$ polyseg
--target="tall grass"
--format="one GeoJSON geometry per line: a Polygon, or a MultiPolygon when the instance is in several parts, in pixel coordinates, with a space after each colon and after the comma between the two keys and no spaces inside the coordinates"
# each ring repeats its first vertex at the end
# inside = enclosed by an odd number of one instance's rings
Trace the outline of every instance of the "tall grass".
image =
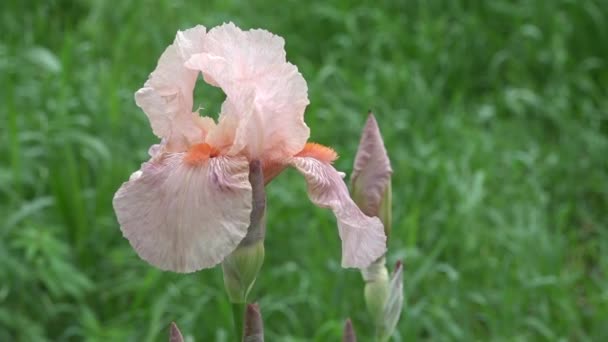
{"type": "MultiPolygon", "coordinates": [[[[335,166],[349,172],[367,109],[375,110],[393,165],[394,224],[389,259],[404,258],[407,305],[395,340],[601,341],[608,339],[608,9],[606,1],[363,1],[356,5],[347,0],[312,3],[290,0],[279,3],[267,1],[71,1],[21,2],[8,0],[0,3],[0,218],[0,340],[129,340],[138,341],[165,340],[169,321],[177,320],[182,330],[202,341],[230,341],[230,310],[217,269],[183,276],[158,271],[139,260],[119,231],[110,203],[115,190],[147,157],[147,147],[156,141],[142,112],[134,104],[132,95],[142,84],[176,31],[201,23],[209,27],[231,20],[243,27],[263,27],[286,38],[288,59],[299,67],[308,82],[311,103],[306,115],[314,141],[333,146],[341,155],[335,166]]],[[[289,170],[269,186],[267,258],[252,295],[260,301],[269,341],[338,341],[343,320],[350,315],[363,341],[372,333],[363,305],[360,274],[339,268],[339,241],[331,212],[315,208],[307,201],[304,182],[289,170]]],[[[220,92],[206,88],[195,96],[211,115],[222,100],[220,92]]]]}

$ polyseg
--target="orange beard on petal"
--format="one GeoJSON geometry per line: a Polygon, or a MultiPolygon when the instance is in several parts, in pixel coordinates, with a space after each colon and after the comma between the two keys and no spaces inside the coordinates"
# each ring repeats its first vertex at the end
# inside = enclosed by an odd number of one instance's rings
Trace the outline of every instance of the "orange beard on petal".
{"type": "MultiPolygon", "coordinates": [[[[296,157],[310,157],[326,163],[331,163],[337,159],[338,157],[337,153],[331,148],[320,144],[310,142],[305,144],[304,148],[298,153],[293,156],[296,157]]],[[[289,163],[285,160],[263,160],[263,170],[265,185],[266,185],[271,181],[287,167],[289,163]]]]}
{"type": "Polygon", "coordinates": [[[281,162],[275,161],[264,161],[262,165],[263,169],[264,180],[264,184],[266,185],[286,168],[287,164],[281,162]]]}
{"type": "Polygon", "coordinates": [[[338,154],[331,148],[320,144],[309,142],[304,146],[303,150],[295,155],[297,157],[311,157],[316,159],[327,163],[331,163],[338,158],[338,154]]]}
{"type": "Polygon", "coordinates": [[[186,164],[193,166],[197,166],[203,163],[209,159],[218,156],[219,152],[217,149],[206,143],[199,143],[201,144],[192,145],[188,150],[185,155],[183,159],[186,164]]]}

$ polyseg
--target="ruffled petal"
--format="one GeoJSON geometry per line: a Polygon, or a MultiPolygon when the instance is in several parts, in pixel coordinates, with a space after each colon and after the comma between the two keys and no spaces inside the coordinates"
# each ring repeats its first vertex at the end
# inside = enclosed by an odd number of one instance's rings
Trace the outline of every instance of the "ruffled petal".
{"type": "MultiPolygon", "coordinates": [[[[260,116],[264,135],[264,154],[265,158],[273,160],[293,155],[303,148],[310,135],[310,131],[304,120],[304,113],[309,101],[307,95],[307,85],[302,75],[295,66],[289,63],[285,63],[275,69],[257,82],[255,102],[255,107],[260,116]]],[[[242,135],[246,134],[245,130],[242,135]]]]}
{"type": "Polygon", "coordinates": [[[191,272],[216,265],[234,250],[246,234],[250,219],[252,192],[248,179],[249,167],[246,158],[218,157],[208,159],[195,165],[185,162],[185,153],[172,153],[162,155],[142,165],[142,169],[123,184],[114,197],[113,204],[123,234],[129,241],[140,257],[160,269],[178,272],[191,272]]]}
{"type": "Polygon", "coordinates": [[[264,30],[255,30],[243,31],[230,22],[212,29],[206,35],[204,52],[192,56],[185,66],[201,71],[206,82],[222,89],[227,96],[220,117],[236,117],[239,124],[234,133],[235,143],[231,153],[243,153],[254,159],[261,157],[272,160],[284,159],[301,150],[309,136],[309,130],[304,121],[304,111],[308,103],[306,82],[295,66],[285,61],[284,39],[264,30]]]}
{"type": "Polygon", "coordinates": [[[367,215],[372,216],[378,216],[381,202],[387,188],[390,182],[392,171],[389,158],[382,139],[378,125],[373,115],[371,112],[364,128],[355,160],[353,172],[351,178],[351,182],[353,186],[353,195],[362,211],[367,215]]]}
{"type": "Polygon", "coordinates": [[[166,140],[165,151],[183,151],[188,145],[203,141],[208,126],[207,121],[199,117],[198,113],[193,113],[193,90],[198,75],[198,71],[186,68],[184,64],[192,55],[202,51],[206,29],[202,26],[198,26],[177,33],[174,43],[167,48],[161,56],[156,68],[142,88],[135,95],[135,100],[138,106],[142,108],[149,118],[154,134],[166,140]]]}
{"type": "Polygon", "coordinates": [[[239,87],[244,83],[253,83],[278,66],[286,63],[286,54],[284,48],[285,43],[283,38],[261,29],[244,31],[237,27],[232,22],[212,28],[208,33],[205,39],[205,45],[200,55],[195,55],[186,65],[203,72],[203,77],[208,84],[222,88],[228,96],[239,91],[239,87]]]}
{"type": "Polygon", "coordinates": [[[312,202],[321,207],[332,209],[338,221],[339,232],[342,242],[342,267],[349,267],[364,268],[383,255],[386,250],[386,238],[382,224],[377,217],[369,217],[363,214],[350,197],[346,186],[342,178],[343,174],[339,172],[329,163],[310,157],[293,157],[289,163],[305,176],[308,186],[308,194],[312,202]]]}

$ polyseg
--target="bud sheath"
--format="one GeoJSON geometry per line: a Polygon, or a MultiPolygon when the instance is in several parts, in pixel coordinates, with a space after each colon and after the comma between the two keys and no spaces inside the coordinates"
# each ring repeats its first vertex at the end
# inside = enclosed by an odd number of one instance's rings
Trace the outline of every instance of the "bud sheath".
{"type": "Polygon", "coordinates": [[[372,113],[370,113],[362,134],[355,160],[351,181],[353,198],[363,213],[369,216],[376,216],[380,218],[384,225],[387,238],[390,232],[392,196],[391,189],[391,178],[392,170],[387,152],[377,123],[372,113]]]}

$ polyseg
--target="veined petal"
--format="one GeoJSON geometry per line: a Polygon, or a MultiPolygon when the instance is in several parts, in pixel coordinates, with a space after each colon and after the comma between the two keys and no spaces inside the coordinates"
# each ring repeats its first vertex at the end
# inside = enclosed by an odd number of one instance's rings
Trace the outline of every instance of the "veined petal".
{"type": "Polygon", "coordinates": [[[378,125],[373,115],[371,112],[364,128],[355,160],[353,172],[351,178],[354,196],[360,208],[366,215],[373,216],[378,216],[381,202],[385,192],[390,182],[392,171],[389,160],[378,125]]]}
{"type": "Polygon", "coordinates": [[[339,172],[329,163],[310,157],[293,157],[290,164],[297,169],[305,176],[308,186],[308,194],[313,203],[321,207],[332,209],[338,221],[339,232],[342,242],[342,267],[349,267],[364,268],[383,255],[386,250],[386,238],[382,224],[377,217],[369,217],[363,214],[350,197],[346,186],[342,178],[343,174],[339,172]]]}
{"type": "Polygon", "coordinates": [[[242,151],[253,159],[261,157],[272,160],[285,159],[301,150],[309,136],[309,130],[304,121],[304,111],[308,103],[306,82],[295,66],[285,61],[284,39],[264,30],[255,30],[243,31],[231,23],[212,28],[207,34],[203,52],[192,56],[185,66],[202,71],[205,82],[221,88],[227,96],[220,115],[220,120],[225,117],[236,117],[239,124],[235,132],[235,144],[232,153],[236,150],[242,151]]]}
{"type": "Polygon", "coordinates": [[[182,151],[190,144],[202,141],[206,132],[206,123],[201,121],[198,113],[193,113],[193,90],[198,75],[198,71],[186,68],[184,64],[191,55],[202,51],[206,29],[202,26],[198,26],[177,33],[174,43],[167,48],[161,56],[156,67],[145,84],[135,95],[136,104],[143,109],[150,121],[154,134],[161,138],[167,138],[165,147],[167,151],[182,151]]]}
{"type": "Polygon", "coordinates": [[[168,153],[143,164],[140,174],[123,184],[114,197],[113,204],[123,234],[129,241],[140,257],[160,269],[178,272],[191,272],[216,265],[234,250],[246,234],[250,219],[252,192],[248,179],[249,167],[246,158],[222,157],[210,158],[194,166],[184,161],[185,153],[168,153]]]}
{"type": "Polygon", "coordinates": [[[286,56],[283,38],[264,30],[253,30],[243,31],[232,23],[228,23],[212,28],[208,33],[205,39],[205,45],[200,55],[194,55],[187,65],[196,70],[201,70],[207,83],[222,88],[229,95],[238,90],[239,83],[255,81],[278,65],[286,64],[286,56]]]}
{"type": "Polygon", "coordinates": [[[307,94],[307,85],[302,75],[294,65],[289,63],[284,63],[268,73],[256,83],[256,90],[255,107],[260,116],[264,134],[264,157],[272,160],[279,159],[295,154],[303,148],[310,135],[310,130],[304,121],[304,112],[309,102],[307,94]]]}

